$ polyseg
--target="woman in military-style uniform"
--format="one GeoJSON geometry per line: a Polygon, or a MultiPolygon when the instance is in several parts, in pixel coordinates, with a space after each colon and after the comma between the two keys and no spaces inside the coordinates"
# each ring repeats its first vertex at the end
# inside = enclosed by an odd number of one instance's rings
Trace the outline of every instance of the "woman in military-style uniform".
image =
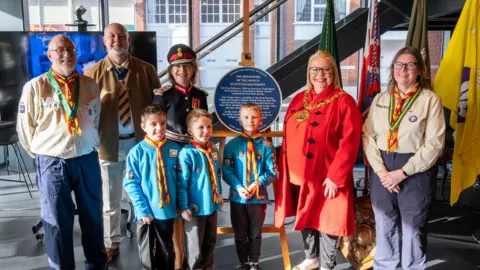
{"type": "MultiPolygon", "coordinates": [[[[187,114],[193,109],[204,109],[208,111],[207,100],[207,92],[193,86],[198,70],[198,64],[196,61],[196,54],[189,46],[182,44],[178,44],[171,47],[168,53],[167,58],[170,65],[168,68],[169,79],[172,84],[154,90],[153,104],[159,104],[163,105],[167,114],[167,126],[166,137],[178,143],[183,146],[190,142],[190,137],[187,132],[186,121],[187,114]]],[[[175,269],[183,269],[185,255],[184,242],[184,220],[175,219],[173,240],[176,258],[175,261],[175,269]]]]}
{"type": "Polygon", "coordinates": [[[190,143],[190,136],[188,135],[185,120],[189,111],[196,108],[208,110],[207,101],[207,92],[198,88],[193,86],[198,70],[198,65],[195,52],[189,47],[183,44],[178,44],[171,47],[167,56],[168,61],[170,65],[168,68],[169,79],[172,84],[159,89],[154,90],[153,104],[160,104],[164,106],[167,113],[167,131],[166,136],[182,145],[190,143]]]}

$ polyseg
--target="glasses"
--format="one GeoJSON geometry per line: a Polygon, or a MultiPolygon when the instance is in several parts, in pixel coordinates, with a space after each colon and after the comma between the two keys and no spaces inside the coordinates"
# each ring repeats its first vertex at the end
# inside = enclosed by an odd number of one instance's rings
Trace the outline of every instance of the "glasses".
{"type": "Polygon", "coordinates": [[[77,50],[75,49],[77,48],[56,48],[58,49],[48,50],[50,51],[54,51],[60,54],[70,53],[75,54],[77,50]]]}
{"type": "Polygon", "coordinates": [[[312,75],[316,75],[321,72],[324,74],[331,74],[332,72],[332,68],[328,67],[310,67],[309,70],[312,75]]]}
{"type": "Polygon", "coordinates": [[[393,65],[395,70],[400,70],[404,68],[402,67],[406,67],[408,71],[409,70],[414,70],[416,67],[417,63],[415,62],[409,62],[405,63],[397,61],[396,63],[395,61],[393,65]]]}

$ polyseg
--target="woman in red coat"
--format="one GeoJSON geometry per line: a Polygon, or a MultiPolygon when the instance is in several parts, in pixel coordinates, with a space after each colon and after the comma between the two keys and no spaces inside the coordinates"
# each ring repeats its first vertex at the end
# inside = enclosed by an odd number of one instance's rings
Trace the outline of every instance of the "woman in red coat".
{"type": "Polygon", "coordinates": [[[328,52],[319,51],[309,58],[307,77],[307,89],[296,95],[291,102],[285,117],[284,128],[284,138],[280,156],[279,173],[279,187],[276,195],[275,218],[275,227],[282,227],[285,217],[296,216],[294,230],[301,230],[307,258],[293,269],[300,270],[317,269],[320,265],[322,270],[334,268],[336,250],[339,236],[345,236],[354,234],[353,195],[353,170],[361,137],[361,115],[353,98],[341,89],[337,67],[333,58],[328,52]]]}

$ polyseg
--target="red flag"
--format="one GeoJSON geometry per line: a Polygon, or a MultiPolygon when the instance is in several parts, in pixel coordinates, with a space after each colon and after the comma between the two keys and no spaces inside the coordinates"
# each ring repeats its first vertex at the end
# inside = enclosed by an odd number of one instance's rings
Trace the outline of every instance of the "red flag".
{"type": "Polygon", "coordinates": [[[360,80],[358,100],[358,106],[362,113],[363,123],[368,115],[369,109],[375,95],[380,92],[380,48],[379,18],[378,15],[378,0],[371,0],[367,26],[366,40],[365,42],[361,76],[360,80]]]}

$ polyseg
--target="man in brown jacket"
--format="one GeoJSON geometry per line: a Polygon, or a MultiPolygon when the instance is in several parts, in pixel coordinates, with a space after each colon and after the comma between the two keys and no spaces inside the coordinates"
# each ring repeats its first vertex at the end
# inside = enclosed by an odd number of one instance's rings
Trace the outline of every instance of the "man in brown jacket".
{"type": "Polygon", "coordinates": [[[128,52],[130,41],[130,37],[125,27],[117,23],[112,23],[105,29],[103,40],[109,54],[102,60],[85,70],[85,74],[95,80],[100,86],[101,111],[99,127],[100,146],[99,153],[103,186],[103,207],[104,241],[108,255],[107,264],[111,261],[113,256],[119,254],[121,209],[120,204],[122,197],[122,183],[125,167],[125,158],[131,148],[144,137],[144,133],[140,127],[141,120],[140,115],[142,108],[152,103],[152,90],[161,86],[155,68],[150,64],[132,56],[128,52]]]}

